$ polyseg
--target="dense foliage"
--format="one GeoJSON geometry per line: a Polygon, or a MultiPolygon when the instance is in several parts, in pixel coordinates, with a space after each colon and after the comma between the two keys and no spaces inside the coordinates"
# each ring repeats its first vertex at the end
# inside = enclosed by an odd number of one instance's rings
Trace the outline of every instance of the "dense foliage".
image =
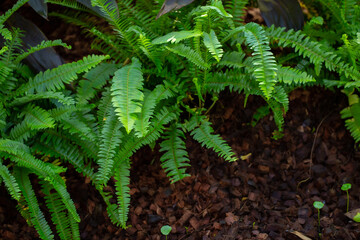
{"type": "Polygon", "coordinates": [[[357,90],[359,86],[360,20],[359,1],[319,1],[323,8],[318,12],[331,12],[323,17],[316,15],[315,4],[310,1],[303,1],[313,17],[307,22],[303,31],[297,31],[274,27],[266,28],[256,23],[243,23],[247,0],[210,0],[206,6],[189,6],[155,20],[160,4],[145,0],[134,1],[130,0],[119,1],[95,0],[91,1],[98,11],[93,12],[76,1],[64,0],[48,0],[47,2],[66,6],[66,11],[49,13],[82,27],[86,35],[93,37],[92,48],[104,52],[104,56],[89,56],[77,62],[65,64],[35,75],[20,61],[33,52],[51,46],[58,45],[68,47],[60,41],[47,41],[25,52],[21,49],[20,30],[13,28],[6,28],[3,22],[27,0],[21,0],[0,18],[0,33],[6,41],[0,52],[0,82],[1,86],[0,125],[0,175],[12,198],[18,201],[19,209],[28,222],[35,227],[42,239],[53,239],[53,234],[40,209],[29,175],[35,174],[38,179],[54,224],[61,239],[79,239],[77,222],[80,220],[65,184],[62,174],[70,164],[80,173],[87,177],[103,197],[106,204],[108,215],[114,224],[126,228],[130,201],[129,187],[130,179],[131,156],[144,145],[160,144],[161,164],[173,184],[187,176],[186,169],[189,162],[184,140],[187,134],[204,146],[213,150],[226,161],[237,161],[236,155],[222,138],[214,132],[207,116],[219,97],[219,93],[227,88],[245,95],[258,95],[266,101],[267,105],[259,109],[256,115],[257,119],[271,112],[278,128],[274,133],[274,138],[279,138],[283,129],[284,117],[289,105],[288,93],[298,87],[317,84],[329,87],[340,87],[349,97],[349,107],[341,111],[347,125],[356,140],[360,140],[360,105],[357,90]],[[104,191],[105,186],[114,184],[115,195],[104,191]],[[272,50],[287,47],[292,49],[275,55],[272,50]]]}

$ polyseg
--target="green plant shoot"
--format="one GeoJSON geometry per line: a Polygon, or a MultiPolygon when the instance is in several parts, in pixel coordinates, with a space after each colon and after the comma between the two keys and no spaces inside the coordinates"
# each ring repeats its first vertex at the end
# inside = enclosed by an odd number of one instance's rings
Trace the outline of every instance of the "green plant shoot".
{"type": "Polygon", "coordinates": [[[341,190],[346,191],[347,195],[347,208],[346,212],[350,211],[349,210],[349,194],[348,190],[351,189],[351,185],[350,183],[346,183],[341,186],[341,190]]]}
{"type": "Polygon", "coordinates": [[[161,227],[161,233],[166,236],[166,240],[167,239],[167,235],[171,232],[172,228],[172,227],[168,225],[165,225],[161,227]]]}
{"type": "Polygon", "coordinates": [[[324,206],[324,203],[319,201],[315,201],[313,204],[313,206],[317,209],[318,213],[318,230],[320,236],[320,208],[321,210],[324,206]]]}

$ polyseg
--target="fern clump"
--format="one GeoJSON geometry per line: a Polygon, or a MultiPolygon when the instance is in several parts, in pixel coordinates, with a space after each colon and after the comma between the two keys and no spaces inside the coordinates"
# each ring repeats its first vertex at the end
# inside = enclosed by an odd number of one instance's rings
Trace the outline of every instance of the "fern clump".
{"type": "MultiPolygon", "coordinates": [[[[13,7],[0,17],[0,33],[4,41],[0,55],[0,136],[0,178],[5,185],[11,197],[18,201],[19,210],[26,219],[37,231],[41,239],[54,239],[55,236],[39,205],[38,197],[34,190],[29,175],[35,175],[39,179],[42,192],[45,196],[45,203],[51,214],[51,219],[61,239],[80,239],[78,224],[80,218],[69,194],[62,174],[66,171],[66,167],[54,159],[60,155],[54,153],[62,145],[63,137],[72,135],[70,134],[64,135],[58,134],[51,139],[46,138],[47,133],[54,132],[67,131],[66,126],[63,122],[76,113],[83,110],[81,105],[75,105],[75,95],[65,89],[66,84],[76,80],[80,74],[86,73],[108,57],[106,56],[89,56],[77,62],[65,64],[47,71],[33,74],[29,67],[23,64],[22,60],[39,50],[55,46],[69,47],[60,40],[50,41],[45,41],[25,51],[22,48],[22,30],[5,26],[5,21],[20,7],[28,1],[18,1],[13,7]],[[52,160],[45,160],[44,156],[48,154],[52,160]],[[41,144],[47,144],[46,148],[41,148],[41,144]]],[[[79,162],[79,171],[87,174],[87,169],[83,162],[79,162]]],[[[81,119],[85,119],[86,115],[81,113],[81,119]]]]}

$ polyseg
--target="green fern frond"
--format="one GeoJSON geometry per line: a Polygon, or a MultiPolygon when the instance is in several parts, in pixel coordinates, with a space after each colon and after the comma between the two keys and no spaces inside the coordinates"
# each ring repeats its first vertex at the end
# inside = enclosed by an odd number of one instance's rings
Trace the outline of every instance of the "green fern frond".
{"type": "Polygon", "coordinates": [[[32,131],[28,124],[24,121],[22,121],[22,122],[14,126],[10,131],[9,136],[11,140],[13,140],[21,142],[25,141],[35,134],[35,131],[32,131]]]}
{"type": "Polygon", "coordinates": [[[210,67],[210,65],[202,59],[201,55],[189,47],[186,46],[182,44],[176,44],[178,45],[170,46],[166,46],[166,49],[174,53],[186,58],[188,60],[193,63],[197,66],[202,69],[209,69],[210,67]]]}
{"type": "Polygon", "coordinates": [[[41,239],[47,240],[50,239],[54,239],[54,236],[40,208],[33,189],[28,175],[30,173],[26,169],[20,168],[14,168],[14,174],[15,178],[19,184],[20,189],[29,209],[30,219],[29,219],[37,231],[41,239]]]}
{"type": "Polygon", "coordinates": [[[282,104],[277,101],[273,99],[268,99],[266,100],[270,107],[273,113],[274,119],[275,122],[278,128],[278,131],[281,132],[283,131],[284,119],[284,109],[282,105],[282,104]]]}
{"type": "Polygon", "coordinates": [[[65,161],[70,163],[74,167],[76,171],[93,180],[94,180],[94,172],[90,165],[85,166],[84,161],[84,154],[80,151],[79,151],[78,147],[70,142],[66,142],[61,139],[61,134],[54,132],[49,132],[44,133],[42,136],[48,139],[51,139],[52,143],[46,142],[49,140],[44,140],[33,145],[33,149],[34,149],[41,153],[49,155],[53,157],[57,157],[65,161]]]}
{"type": "Polygon", "coordinates": [[[103,124],[105,120],[107,115],[110,114],[111,109],[113,109],[112,102],[112,98],[110,89],[108,86],[103,93],[98,105],[98,110],[97,114],[98,122],[101,124],[103,124]]]}
{"type": "Polygon", "coordinates": [[[262,95],[262,93],[257,83],[252,75],[248,73],[244,73],[236,70],[228,70],[223,73],[220,72],[216,72],[212,74],[209,74],[205,80],[204,88],[208,91],[218,93],[225,89],[227,86],[232,91],[236,91],[240,93],[243,91],[247,94],[262,95]]]}
{"type": "Polygon", "coordinates": [[[173,43],[178,43],[186,39],[203,36],[202,35],[202,32],[198,31],[181,31],[177,32],[172,32],[165,35],[157,38],[152,41],[152,44],[156,45],[160,44],[169,43],[175,44],[173,43]]]}
{"type": "Polygon", "coordinates": [[[8,191],[12,197],[13,198],[19,201],[21,195],[19,186],[15,178],[10,172],[7,167],[2,164],[1,159],[0,161],[0,176],[2,179],[8,191]]]}
{"type": "Polygon", "coordinates": [[[350,132],[356,143],[360,141],[360,100],[358,95],[353,93],[354,92],[350,90],[342,91],[348,96],[349,104],[349,106],[340,112],[342,119],[345,119],[345,125],[346,127],[350,132]]]}
{"type": "Polygon", "coordinates": [[[56,4],[65,7],[70,8],[76,10],[88,12],[90,13],[91,11],[83,5],[76,1],[62,0],[46,0],[47,3],[56,4]]]}
{"type": "Polygon", "coordinates": [[[205,32],[203,34],[203,38],[204,44],[212,55],[216,60],[218,63],[222,57],[224,50],[223,52],[222,46],[213,30],[211,30],[209,34],[205,32]]]}
{"type": "Polygon", "coordinates": [[[289,107],[289,103],[288,94],[282,86],[275,86],[275,90],[272,97],[274,99],[283,106],[283,115],[288,111],[289,107]]]}
{"type": "Polygon", "coordinates": [[[116,154],[114,162],[113,172],[116,171],[121,161],[125,159],[129,159],[135,151],[139,149],[143,146],[154,142],[158,139],[163,131],[165,125],[171,121],[177,118],[177,111],[174,109],[169,109],[165,107],[159,111],[155,116],[151,126],[150,126],[148,131],[146,135],[140,138],[136,137],[135,134],[130,134],[127,138],[119,152],[116,154]]]}
{"type": "Polygon", "coordinates": [[[242,69],[246,66],[243,63],[245,55],[244,53],[240,52],[225,52],[221,60],[218,64],[220,66],[227,66],[233,68],[242,69]]]}
{"type": "Polygon", "coordinates": [[[118,205],[116,204],[111,203],[110,199],[113,198],[112,194],[108,192],[104,192],[102,188],[101,187],[97,187],[97,189],[103,198],[104,202],[106,203],[107,207],[106,209],[109,217],[112,223],[117,226],[121,226],[121,224],[122,220],[120,218],[118,205]]]}
{"type": "Polygon", "coordinates": [[[119,119],[125,128],[128,134],[134,127],[134,124],[137,118],[136,114],[141,112],[142,102],[144,96],[142,92],[143,86],[143,81],[144,81],[141,70],[141,62],[136,58],[132,58],[132,65],[125,66],[115,72],[111,89],[112,93],[112,102],[114,106],[119,119]]]}
{"type": "Polygon", "coordinates": [[[117,197],[118,207],[120,222],[121,227],[125,229],[127,227],[126,223],[128,218],[128,214],[130,205],[130,190],[129,186],[130,182],[130,161],[129,159],[125,159],[120,162],[118,169],[115,173],[114,178],[116,180],[115,185],[116,193],[117,197]]]}
{"type": "Polygon", "coordinates": [[[19,105],[22,105],[29,102],[38,100],[43,99],[52,99],[56,100],[60,103],[66,105],[73,105],[75,102],[73,98],[69,96],[65,96],[62,92],[58,92],[46,91],[48,92],[44,92],[35,94],[29,94],[25,96],[16,98],[11,103],[10,102],[8,106],[11,107],[19,105]]]}
{"type": "Polygon", "coordinates": [[[105,185],[110,177],[111,170],[113,165],[113,158],[116,153],[115,149],[119,148],[121,142],[122,134],[120,130],[122,124],[118,120],[114,112],[113,112],[106,118],[100,137],[100,147],[99,151],[98,158],[99,169],[96,175],[96,181],[100,184],[105,185]]]}
{"type": "Polygon", "coordinates": [[[160,72],[162,69],[162,63],[160,55],[161,52],[158,50],[146,35],[140,33],[138,41],[139,43],[139,47],[143,52],[155,65],[160,72]]]}
{"type": "Polygon", "coordinates": [[[302,84],[306,84],[310,82],[314,82],[316,81],[312,76],[307,73],[294,68],[280,66],[278,67],[278,71],[277,73],[278,81],[290,85],[298,86],[302,84]]]}
{"type": "Polygon", "coordinates": [[[295,49],[296,52],[301,55],[309,58],[310,62],[314,64],[318,75],[323,62],[326,68],[332,71],[336,71],[341,74],[342,73],[356,81],[360,81],[360,73],[350,66],[342,61],[341,57],[337,56],[334,52],[328,49],[330,48],[323,45],[318,42],[313,41],[307,36],[300,31],[292,31],[294,30],[285,31],[285,28],[276,28],[273,26],[269,28],[268,27],[266,32],[269,38],[273,39],[277,41],[279,46],[286,47],[290,46],[295,49]]]}
{"type": "MultiPolygon", "coordinates": [[[[12,34],[9,29],[4,27],[4,25],[0,24],[0,35],[6,40],[12,40],[12,34]]],[[[4,45],[3,49],[6,47],[6,48],[5,50],[3,50],[1,51],[0,55],[5,51],[7,50],[7,49],[6,45],[5,47],[4,45]]]]}
{"type": "Polygon", "coordinates": [[[125,16],[119,13],[117,6],[116,4],[116,6],[107,0],[92,0],[92,4],[100,7],[100,10],[106,15],[104,16],[108,16],[108,20],[109,20],[111,25],[113,25],[114,29],[122,39],[126,42],[127,46],[129,46],[131,51],[136,51],[135,44],[134,36],[131,32],[127,32],[131,24],[125,16]]]}
{"type": "Polygon", "coordinates": [[[60,40],[56,40],[50,41],[52,40],[45,40],[47,41],[43,41],[39,44],[33,47],[32,47],[25,52],[16,57],[15,63],[18,63],[23,60],[31,54],[33,53],[49,47],[61,46],[68,49],[71,49],[71,46],[64,43],[60,40]]]}
{"type": "Polygon", "coordinates": [[[79,104],[85,104],[85,103],[96,95],[96,90],[101,89],[107,82],[114,73],[116,70],[117,65],[112,63],[102,63],[92,69],[88,72],[84,74],[83,78],[84,80],[79,81],[79,86],[77,89],[77,99],[79,104]]]}
{"type": "Polygon", "coordinates": [[[26,145],[19,142],[6,139],[0,139],[0,151],[6,153],[9,158],[20,166],[28,168],[39,176],[45,178],[49,176],[57,175],[57,173],[65,171],[62,168],[58,168],[54,171],[55,166],[49,163],[46,163],[36,158],[30,154],[30,150],[26,145]]]}
{"type": "Polygon", "coordinates": [[[146,94],[144,100],[142,108],[137,120],[136,119],[134,127],[136,131],[136,136],[139,137],[145,136],[148,131],[148,129],[150,125],[150,120],[153,115],[156,104],[161,100],[169,97],[173,95],[172,94],[169,88],[167,88],[162,85],[157,85],[155,89],[153,91],[146,94]]]}
{"type": "Polygon", "coordinates": [[[204,147],[210,148],[214,150],[219,156],[224,158],[227,161],[235,161],[239,159],[233,155],[235,155],[225,141],[217,134],[213,134],[214,130],[211,127],[209,122],[203,118],[195,116],[190,119],[190,120],[187,126],[187,130],[191,132],[191,136],[197,141],[204,147]]]}
{"type": "Polygon", "coordinates": [[[32,92],[35,90],[38,92],[43,92],[47,90],[53,91],[56,90],[63,89],[67,83],[69,83],[77,78],[77,74],[89,71],[92,68],[97,65],[102,61],[108,58],[108,56],[101,56],[91,55],[93,56],[88,56],[79,61],[65,64],[53,69],[46,70],[45,72],[41,72],[32,79],[30,79],[28,83],[22,86],[18,89],[17,94],[22,94],[28,92],[32,92]]]}
{"type": "Polygon", "coordinates": [[[64,106],[56,108],[49,110],[49,112],[51,116],[55,121],[59,121],[65,119],[70,118],[71,114],[74,112],[81,110],[77,106],[73,105],[68,105],[70,106],[64,106]]]}
{"type": "Polygon", "coordinates": [[[235,25],[235,27],[237,27],[243,23],[244,19],[243,20],[245,13],[245,7],[248,2],[248,0],[225,0],[224,3],[225,10],[233,16],[233,20],[235,25]]]}
{"type": "Polygon", "coordinates": [[[253,55],[254,75],[256,79],[259,83],[259,85],[264,94],[267,99],[270,98],[272,92],[274,88],[276,81],[276,76],[277,68],[275,58],[270,50],[268,37],[267,37],[265,32],[261,26],[255,23],[249,23],[245,25],[243,30],[245,35],[246,41],[254,52],[253,55]]]}
{"type": "Polygon", "coordinates": [[[25,116],[24,121],[29,127],[29,128],[33,130],[38,129],[52,128],[56,125],[54,125],[54,120],[51,116],[50,113],[43,109],[37,106],[30,104],[23,111],[20,116],[20,117],[25,116]]]}
{"type": "Polygon", "coordinates": [[[86,140],[94,141],[97,137],[92,128],[88,126],[88,122],[85,121],[85,119],[82,119],[78,116],[74,115],[69,118],[60,120],[60,124],[64,130],[66,130],[71,134],[77,134],[81,139],[86,140]]]}
{"type": "Polygon", "coordinates": [[[45,202],[51,214],[51,219],[55,226],[60,239],[65,240],[76,239],[80,239],[78,226],[75,234],[71,227],[71,222],[72,216],[67,214],[67,210],[61,199],[60,195],[56,192],[52,192],[53,188],[48,182],[42,181],[41,183],[42,187],[42,191],[45,195],[45,202]]]}
{"type": "Polygon", "coordinates": [[[22,6],[30,0],[18,0],[13,6],[13,7],[0,16],[0,25],[3,25],[8,18],[22,6]]]}
{"type": "Polygon", "coordinates": [[[171,183],[174,183],[190,175],[185,172],[187,166],[190,166],[188,162],[189,162],[188,156],[183,138],[185,137],[184,133],[180,130],[180,125],[173,124],[168,130],[166,134],[165,139],[160,145],[161,149],[159,151],[164,152],[160,159],[162,168],[164,169],[167,175],[171,179],[171,183]]]}

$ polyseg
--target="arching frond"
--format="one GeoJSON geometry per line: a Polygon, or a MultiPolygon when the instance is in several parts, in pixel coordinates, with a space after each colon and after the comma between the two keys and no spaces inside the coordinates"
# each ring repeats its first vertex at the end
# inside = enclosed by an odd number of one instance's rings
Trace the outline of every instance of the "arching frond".
{"type": "Polygon", "coordinates": [[[118,119],[113,111],[106,119],[101,132],[100,141],[100,147],[98,156],[99,160],[98,159],[99,169],[96,175],[96,181],[100,184],[105,185],[110,177],[111,170],[113,165],[113,159],[116,153],[116,149],[120,147],[119,146],[121,142],[122,134],[120,130],[122,125],[118,119]]]}
{"type": "Polygon", "coordinates": [[[43,92],[47,90],[53,91],[56,90],[63,89],[65,84],[69,83],[77,78],[77,74],[81,73],[86,72],[93,67],[100,63],[102,61],[109,57],[107,56],[101,56],[91,55],[93,56],[84,57],[83,59],[76,62],[70,63],[65,64],[53,69],[47,70],[38,74],[32,79],[29,80],[29,82],[18,89],[17,94],[21,94],[27,92],[32,92],[35,90],[38,92],[43,92]]]}
{"type": "Polygon", "coordinates": [[[50,239],[54,239],[54,236],[40,208],[33,189],[28,175],[30,173],[26,169],[20,168],[14,168],[14,175],[18,183],[23,196],[29,209],[30,219],[29,219],[37,231],[41,239],[47,240],[50,239]]]}
{"type": "MultiPolygon", "coordinates": [[[[51,219],[54,224],[61,240],[75,239],[80,239],[79,229],[73,229],[77,232],[73,232],[72,226],[71,222],[72,216],[68,214],[66,207],[63,203],[60,196],[57,192],[53,192],[53,188],[48,182],[42,181],[41,183],[42,187],[42,191],[45,195],[45,201],[48,208],[51,214],[51,219]]],[[[74,224],[78,225],[77,223],[74,224]]]]}
{"type": "Polygon", "coordinates": [[[177,32],[172,32],[165,35],[157,38],[152,41],[152,43],[156,45],[159,44],[170,43],[175,44],[173,43],[178,43],[186,39],[203,36],[202,35],[202,32],[198,31],[181,31],[177,32]]]}
{"type": "Polygon", "coordinates": [[[122,228],[127,228],[126,221],[127,223],[129,209],[130,205],[130,190],[129,186],[130,182],[130,160],[128,159],[123,159],[120,163],[117,170],[114,175],[114,179],[116,180],[115,185],[116,192],[117,198],[120,223],[122,228]]]}
{"type": "Polygon", "coordinates": [[[203,146],[209,148],[213,149],[219,156],[224,158],[227,161],[236,161],[237,159],[231,149],[222,138],[218,134],[213,134],[214,130],[211,127],[209,122],[203,118],[195,116],[192,117],[187,126],[187,130],[191,132],[191,136],[203,146]]]}
{"type": "Polygon", "coordinates": [[[275,58],[270,50],[269,41],[264,30],[263,31],[262,27],[255,23],[250,23],[244,26],[244,31],[246,41],[254,52],[253,55],[254,75],[259,83],[259,85],[264,94],[266,98],[270,98],[272,91],[273,93],[274,86],[276,82],[276,76],[277,68],[275,58]]]}
{"type": "Polygon", "coordinates": [[[18,63],[23,60],[31,54],[33,53],[49,47],[61,46],[67,48],[67,49],[71,49],[71,46],[68,45],[60,40],[52,40],[54,41],[46,40],[48,41],[43,41],[39,44],[33,47],[32,47],[25,52],[17,56],[15,63],[18,63]]]}
{"type": "Polygon", "coordinates": [[[172,52],[186,58],[188,60],[193,63],[197,66],[202,69],[209,69],[210,67],[210,65],[206,62],[203,59],[200,54],[196,52],[192,49],[182,44],[179,44],[175,45],[165,46],[167,47],[165,48],[172,52]]]}
{"type": "Polygon", "coordinates": [[[115,72],[111,89],[112,93],[112,102],[119,119],[125,128],[128,133],[133,129],[136,118],[137,120],[136,114],[141,112],[143,97],[142,88],[143,90],[143,78],[141,70],[141,64],[139,60],[133,57],[131,65],[125,66],[115,72]]]}
{"type": "Polygon", "coordinates": [[[117,65],[112,63],[102,63],[97,66],[97,67],[92,69],[88,72],[84,74],[83,78],[84,79],[79,82],[79,86],[77,90],[77,99],[79,104],[84,104],[89,100],[95,96],[97,90],[101,89],[115,72],[117,68],[117,65]]]}
{"type": "Polygon", "coordinates": [[[204,44],[215,59],[216,59],[218,63],[221,59],[224,51],[223,52],[222,46],[213,30],[211,30],[209,34],[205,32],[203,34],[203,38],[204,44]]]}
{"type": "Polygon", "coordinates": [[[2,164],[1,159],[0,161],[0,176],[9,192],[12,197],[13,198],[19,201],[21,196],[20,189],[18,184],[15,178],[10,172],[7,167],[2,164]]]}
{"type": "Polygon", "coordinates": [[[161,149],[159,151],[164,152],[160,159],[162,163],[161,165],[164,169],[168,177],[170,177],[172,184],[190,175],[185,172],[187,166],[190,166],[188,162],[189,162],[188,155],[186,151],[185,144],[183,140],[185,134],[181,130],[179,125],[173,124],[168,130],[166,134],[165,140],[160,144],[161,149]]]}

